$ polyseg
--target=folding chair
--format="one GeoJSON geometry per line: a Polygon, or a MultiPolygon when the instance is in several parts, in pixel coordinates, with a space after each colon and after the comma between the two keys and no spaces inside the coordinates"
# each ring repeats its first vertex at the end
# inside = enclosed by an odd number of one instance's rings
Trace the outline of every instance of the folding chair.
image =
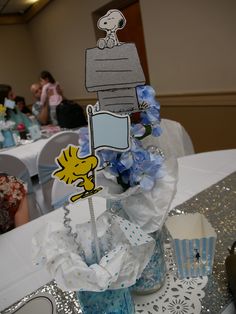
{"type": "MultiPolygon", "coordinates": [[[[52,202],[52,207],[55,209],[59,208],[66,204],[66,207],[69,211],[67,219],[71,219],[69,226],[74,229],[76,225],[89,221],[91,220],[90,213],[88,199],[81,200],[75,203],[71,203],[67,200],[69,200],[70,195],[78,193],[78,189],[71,185],[67,185],[62,182],[55,179],[53,183],[51,196],[52,202]]],[[[94,210],[95,218],[99,217],[102,214],[106,211],[106,199],[101,197],[97,196],[93,196],[94,210]]]]}
{"type": "Polygon", "coordinates": [[[54,209],[56,209],[63,206],[64,204],[68,202],[69,196],[78,192],[78,190],[74,187],[70,185],[67,185],[62,182],[61,182],[56,179],[55,179],[52,186],[51,196],[51,200],[52,204],[51,204],[54,209]]]}

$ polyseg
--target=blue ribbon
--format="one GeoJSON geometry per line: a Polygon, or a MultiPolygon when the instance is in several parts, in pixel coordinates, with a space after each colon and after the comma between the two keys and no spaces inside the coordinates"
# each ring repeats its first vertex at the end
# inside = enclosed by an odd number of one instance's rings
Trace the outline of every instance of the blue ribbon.
{"type": "Polygon", "coordinates": [[[27,183],[27,194],[29,194],[33,193],[33,187],[31,179],[29,173],[27,168],[26,170],[25,170],[21,173],[16,176],[24,182],[27,183]]]}
{"type": "Polygon", "coordinates": [[[69,195],[66,195],[52,203],[53,208],[56,209],[63,206],[65,203],[69,202],[69,197],[70,199],[71,194],[67,194],[69,195]]]}
{"type": "Polygon", "coordinates": [[[3,144],[3,148],[12,147],[10,146],[15,146],[15,142],[13,137],[12,132],[11,130],[3,130],[2,132],[4,139],[2,146],[3,144]]]}
{"type": "Polygon", "coordinates": [[[43,184],[48,182],[52,179],[52,175],[51,177],[53,171],[57,169],[58,166],[55,164],[51,165],[47,165],[43,164],[42,165],[38,165],[38,172],[40,183],[43,184]]]}

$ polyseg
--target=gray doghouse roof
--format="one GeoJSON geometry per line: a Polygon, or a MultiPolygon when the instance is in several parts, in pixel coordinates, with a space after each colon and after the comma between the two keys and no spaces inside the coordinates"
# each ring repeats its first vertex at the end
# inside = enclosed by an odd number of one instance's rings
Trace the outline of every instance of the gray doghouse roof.
{"type": "Polygon", "coordinates": [[[110,49],[108,48],[102,49],[96,48],[86,49],[86,80],[85,84],[88,91],[91,92],[106,90],[125,88],[134,87],[145,84],[145,78],[140,62],[136,47],[134,43],[129,43],[127,44],[123,44],[119,46],[116,46],[110,49]]]}

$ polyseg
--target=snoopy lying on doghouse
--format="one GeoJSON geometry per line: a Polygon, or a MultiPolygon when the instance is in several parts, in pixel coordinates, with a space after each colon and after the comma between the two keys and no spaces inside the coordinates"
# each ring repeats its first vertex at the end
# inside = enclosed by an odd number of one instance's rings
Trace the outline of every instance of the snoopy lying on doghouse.
{"type": "Polygon", "coordinates": [[[97,43],[97,47],[101,49],[108,48],[112,48],[121,44],[118,39],[116,34],[117,30],[123,29],[126,23],[126,20],[124,16],[119,10],[113,9],[114,10],[109,10],[104,16],[99,19],[97,25],[99,29],[103,30],[107,33],[105,38],[100,38],[97,43]]]}

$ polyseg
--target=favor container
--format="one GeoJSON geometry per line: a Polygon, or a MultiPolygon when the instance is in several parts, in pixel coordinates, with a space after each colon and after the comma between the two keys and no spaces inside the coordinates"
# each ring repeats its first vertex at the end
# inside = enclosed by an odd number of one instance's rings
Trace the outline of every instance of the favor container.
{"type": "Polygon", "coordinates": [[[212,273],[216,240],[216,232],[208,221],[205,216],[199,213],[193,214],[184,214],[182,215],[169,217],[166,222],[166,226],[172,240],[176,265],[177,265],[177,274],[180,279],[188,277],[195,277],[209,275],[212,273]]]}
{"type": "MultiPolygon", "coordinates": [[[[166,268],[164,250],[164,234],[162,229],[155,232],[148,234],[155,239],[155,247],[151,258],[149,262],[143,271],[140,278],[137,281],[135,285],[131,287],[132,292],[139,294],[147,294],[152,293],[160,289],[163,285],[165,281],[166,272],[166,268]]],[[[120,200],[112,200],[110,198],[107,202],[107,208],[115,213],[124,217],[128,220],[128,218],[123,208],[122,204],[120,200]]]]}

